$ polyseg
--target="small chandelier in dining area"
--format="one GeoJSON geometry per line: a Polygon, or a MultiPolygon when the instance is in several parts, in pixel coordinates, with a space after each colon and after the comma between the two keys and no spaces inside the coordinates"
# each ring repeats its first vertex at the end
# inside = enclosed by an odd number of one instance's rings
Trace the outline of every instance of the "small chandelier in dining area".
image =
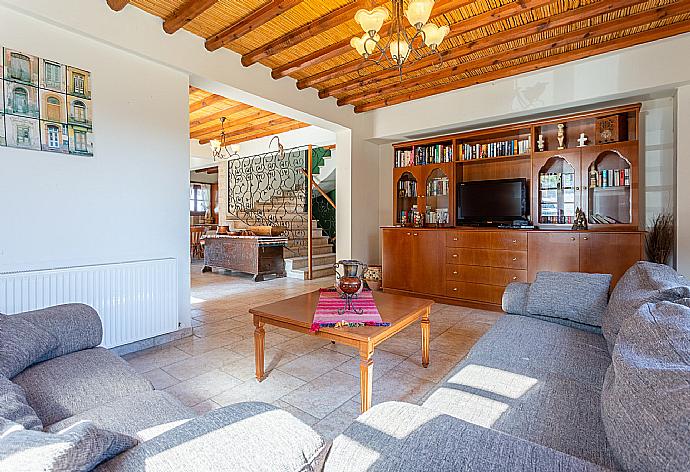
{"type": "Polygon", "coordinates": [[[429,21],[434,4],[434,0],[408,0],[406,9],[403,0],[393,0],[393,17],[388,31],[389,35],[387,39],[382,40],[379,33],[389,15],[388,9],[380,6],[371,10],[359,9],[354,18],[364,31],[364,36],[352,38],[350,43],[365,60],[364,65],[371,61],[385,69],[397,69],[402,81],[403,66],[431,55],[438,55],[439,65],[443,62],[438,47],[450,31],[448,26],[439,26],[429,21]],[[414,27],[414,31],[408,33],[404,18],[414,27]]]}
{"type": "Polygon", "coordinates": [[[228,146],[226,143],[226,134],[224,130],[224,124],[226,120],[226,117],[220,117],[221,129],[220,139],[215,139],[210,141],[212,149],[212,154],[214,162],[216,161],[227,160],[239,157],[240,145],[238,144],[230,144],[228,150],[228,146]]]}

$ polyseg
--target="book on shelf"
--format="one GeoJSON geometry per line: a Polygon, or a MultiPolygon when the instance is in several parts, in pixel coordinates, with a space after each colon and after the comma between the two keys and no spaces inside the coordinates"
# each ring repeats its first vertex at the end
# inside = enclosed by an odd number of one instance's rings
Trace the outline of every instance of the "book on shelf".
{"type": "Polygon", "coordinates": [[[452,144],[435,144],[429,145],[414,146],[410,149],[397,149],[395,152],[395,167],[405,167],[419,165],[453,162],[453,148],[452,144]]]}
{"type": "Polygon", "coordinates": [[[527,154],[530,152],[530,138],[518,140],[518,139],[479,144],[461,144],[461,160],[473,160],[498,157],[506,157],[527,154]]]}
{"type": "Polygon", "coordinates": [[[595,214],[591,214],[589,218],[590,219],[590,223],[597,224],[614,224],[621,223],[615,219],[614,218],[597,213],[595,214]]]}
{"type": "Polygon", "coordinates": [[[401,180],[398,185],[398,196],[402,198],[412,198],[417,197],[417,182],[412,180],[401,180]]]}
{"type": "Polygon", "coordinates": [[[447,196],[449,189],[449,177],[443,177],[441,178],[436,178],[428,181],[427,186],[427,191],[426,195],[430,197],[433,196],[447,196]]]}
{"type": "Polygon", "coordinates": [[[540,190],[549,190],[572,189],[574,186],[574,181],[575,173],[540,173],[540,190]]]}
{"type": "Polygon", "coordinates": [[[625,187],[630,185],[630,168],[624,169],[607,169],[598,171],[596,170],[590,170],[589,183],[591,188],[625,187]]]}

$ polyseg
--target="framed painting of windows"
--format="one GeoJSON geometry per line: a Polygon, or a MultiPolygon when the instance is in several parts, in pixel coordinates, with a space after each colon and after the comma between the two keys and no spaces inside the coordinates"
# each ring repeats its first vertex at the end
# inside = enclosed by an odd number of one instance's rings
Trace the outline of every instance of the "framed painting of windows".
{"type": "Polygon", "coordinates": [[[91,73],[81,68],[70,66],[55,60],[39,57],[14,49],[2,48],[0,71],[0,146],[4,146],[89,157],[93,156],[93,127],[91,73]]]}

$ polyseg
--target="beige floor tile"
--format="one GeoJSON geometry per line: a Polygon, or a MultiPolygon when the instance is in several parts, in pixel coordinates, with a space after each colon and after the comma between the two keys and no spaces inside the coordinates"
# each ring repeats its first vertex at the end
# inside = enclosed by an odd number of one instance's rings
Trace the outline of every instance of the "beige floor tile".
{"type": "MultiPolygon", "coordinates": [[[[373,405],[389,401],[398,401],[412,403],[416,403],[436,384],[407,374],[393,370],[384,374],[383,376],[373,383],[372,404],[373,405]]],[[[361,397],[358,395],[352,399],[361,404],[361,397]]]]}
{"type": "Polygon", "coordinates": [[[431,349],[441,351],[447,354],[456,356],[458,360],[465,356],[467,352],[476,342],[477,338],[468,337],[451,331],[447,331],[438,337],[431,340],[430,345],[431,349]]]}
{"type": "Polygon", "coordinates": [[[123,357],[137,372],[142,373],[171,364],[192,356],[174,346],[170,343],[165,345],[148,349],[123,356],[123,357]]]}
{"type": "Polygon", "coordinates": [[[330,341],[311,335],[302,335],[298,337],[290,339],[280,344],[276,345],[279,349],[292,353],[299,356],[304,355],[317,349],[321,348],[330,343],[330,341]]]}
{"type": "Polygon", "coordinates": [[[346,430],[360,414],[360,404],[352,400],[350,400],[332,412],[312,426],[326,441],[331,441],[346,430]]]}
{"type": "Polygon", "coordinates": [[[419,337],[408,337],[397,335],[385,341],[376,347],[377,350],[384,350],[402,356],[407,357],[409,356],[421,348],[421,333],[419,337]]]}
{"type": "Polygon", "coordinates": [[[243,324],[235,320],[231,319],[224,320],[210,323],[203,324],[194,328],[193,331],[194,335],[198,337],[204,337],[224,332],[230,330],[237,329],[244,326],[243,324]]]}
{"type": "Polygon", "coordinates": [[[336,368],[342,364],[352,359],[352,358],[329,349],[321,348],[293,360],[278,367],[279,370],[306,381],[310,381],[336,368]]]}
{"type": "MultiPolygon", "coordinates": [[[[253,333],[252,335],[228,346],[232,350],[244,356],[254,356],[255,352],[255,343],[253,333]]],[[[272,332],[266,332],[264,338],[265,349],[277,346],[289,340],[288,338],[279,334],[272,332]]]]}
{"type": "MultiPolygon", "coordinates": [[[[253,353],[251,356],[247,356],[237,361],[224,365],[221,370],[243,381],[251,379],[255,379],[255,359],[253,353]]],[[[267,374],[271,372],[276,368],[297,358],[296,355],[274,348],[265,349],[264,356],[264,369],[267,374]]]]}
{"type": "Polygon", "coordinates": [[[204,337],[198,337],[194,336],[180,340],[176,347],[190,355],[197,355],[223,347],[235,344],[242,341],[242,337],[228,331],[229,332],[220,333],[204,337]]]}
{"type": "Polygon", "coordinates": [[[272,403],[276,406],[290,413],[297,418],[309,426],[313,426],[319,419],[279,399],[273,402],[272,403]]]}
{"type": "Polygon", "coordinates": [[[424,368],[421,363],[421,349],[396,367],[394,372],[414,376],[421,379],[436,383],[440,382],[453,367],[457,364],[459,360],[458,356],[449,355],[439,351],[432,350],[430,353],[430,360],[428,368],[424,368]]]}
{"type": "Polygon", "coordinates": [[[192,406],[209,399],[240,384],[241,381],[220,370],[214,370],[169,387],[166,391],[175,396],[187,406],[192,406]]]}
{"type": "Polygon", "coordinates": [[[324,348],[332,350],[351,357],[359,356],[357,349],[353,347],[337,343],[330,342],[324,346],[324,348]]]}
{"type": "Polygon", "coordinates": [[[206,400],[191,407],[191,409],[195,411],[198,415],[202,415],[211,411],[221,408],[221,405],[217,404],[212,400],[206,400]]]}
{"type": "MultiPolygon", "coordinates": [[[[373,365],[374,380],[380,378],[384,373],[397,368],[407,357],[383,350],[375,349],[374,354],[374,367],[373,365]]],[[[358,356],[337,367],[336,369],[349,374],[359,379],[360,373],[360,357],[358,356]]]]}
{"type": "Polygon", "coordinates": [[[143,374],[152,384],[154,388],[158,390],[162,390],[179,383],[178,379],[172,376],[160,368],[157,368],[146,372],[143,374]]]}
{"type": "Polygon", "coordinates": [[[181,381],[187,380],[197,376],[242,359],[244,357],[226,348],[219,348],[186,359],[181,361],[164,367],[164,371],[181,381]]]}
{"type": "Polygon", "coordinates": [[[235,403],[252,401],[265,402],[273,402],[277,400],[306,383],[302,380],[289,375],[278,370],[274,370],[261,382],[251,379],[214,397],[213,400],[220,405],[227,405],[235,403]]]}
{"type": "Polygon", "coordinates": [[[304,385],[285,396],[280,399],[317,418],[322,419],[346,402],[354,396],[359,394],[359,380],[348,374],[336,371],[331,371],[316,379],[304,385]]]}

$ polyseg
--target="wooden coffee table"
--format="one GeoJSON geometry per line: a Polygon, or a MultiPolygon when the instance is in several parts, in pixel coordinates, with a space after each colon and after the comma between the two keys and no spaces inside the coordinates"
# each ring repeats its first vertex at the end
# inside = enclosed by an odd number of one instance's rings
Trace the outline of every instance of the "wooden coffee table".
{"type": "Polygon", "coordinates": [[[263,325],[268,324],[302,333],[310,334],[342,344],[354,347],[359,351],[360,363],[361,412],[367,411],[371,407],[373,370],[373,354],[376,346],[415,322],[420,321],[421,327],[422,365],[426,368],[429,363],[430,322],[429,317],[433,301],[429,300],[389,294],[381,292],[374,292],[374,299],[384,322],[390,322],[391,326],[381,327],[333,328],[323,328],[316,333],[309,332],[319,298],[319,291],[306,294],[250,309],[254,323],[256,378],[260,382],[265,378],[264,365],[265,331],[263,325]]]}

